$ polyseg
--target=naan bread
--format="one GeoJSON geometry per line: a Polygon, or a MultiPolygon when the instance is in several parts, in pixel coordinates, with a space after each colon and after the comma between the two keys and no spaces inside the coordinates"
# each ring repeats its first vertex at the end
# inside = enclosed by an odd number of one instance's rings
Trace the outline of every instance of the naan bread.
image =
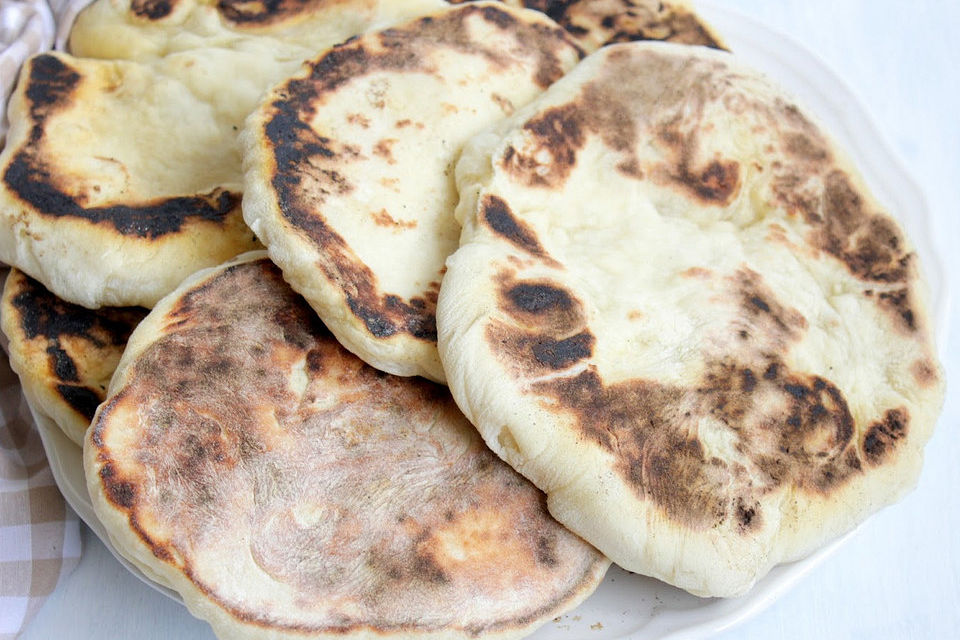
{"type": "Polygon", "coordinates": [[[138,63],[78,59],[65,54],[45,53],[28,60],[10,102],[10,131],[0,159],[0,259],[28,273],[61,298],[93,309],[100,306],[150,306],[196,269],[213,265],[259,245],[240,213],[240,161],[233,128],[181,83],[138,63]]]}
{"type": "Polygon", "coordinates": [[[498,454],[547,493],[551,513],[626,569],[654,576],[700,595],[730,596],[743,593],[776,563],[797,559],[846,531],[914,486],[943,397],[943,377],[936,358],[917,256],[897,223],[884,211],[839,149],[787,95],[725,53],[659,42],[609,46],[588,58],[529,107],[467,146],[456,169],[464,228],[460,249],[449,259],[438,307],[439,347],[450,387],[461,408],[498,454]]]}
{"type": "Polygon", "coordinates": [[[97,407],[105,397],[108,384],[132,330],[146,314],[146,310],[139,308],[105,308],[94,311],[60,300],[36,281],[13,268],[7,276],[0,305],[0,319],[3,331],[7,338],[11,367],[19,376],[23,389],[37,409],[52,419],[71,440],[82,446],[83,438],[97,407]]]}
{"type": "Polygon", "coordinates": [[[445,259],[457,246],[459,228],[452,214],[458,198],[452,170],[462,145],[472,136],[539,94],[579,60],[580,52],[561,29],[544,15],[495,3],[466,4],[346,42],[308,63],[296,76],[272,90],[245,129],[246,165],[244,215],[296,291],[303,295],[335,335],[350,350],[375,367],[397,375],[420,375],[440,381],[444,375],[436,350],[435,305],[445,259]]]}
{"type": "Polygon", "coordinates": [[[548,516],[543,495],[490,452],[441,386],[419,379],[394,377],[369,367],[342,348],[261,252],[221,267],[196,274],[157,306],[134,333],[85,443],[84,462],[93,506],[120,551],[157,580],[179,591],[192,613],[208,621],[221,638],[516,638],[576,605],[596,587],[610,562],[548,516]]]}

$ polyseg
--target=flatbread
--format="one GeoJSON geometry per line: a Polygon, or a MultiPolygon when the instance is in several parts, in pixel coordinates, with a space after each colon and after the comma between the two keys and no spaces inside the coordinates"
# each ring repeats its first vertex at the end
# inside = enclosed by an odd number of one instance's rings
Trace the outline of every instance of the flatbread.
{"type": "Polygon", "coordinates": [[[215,264],[260,245],[241,219],[239,157],[235,144],[236,131],[183,84],[138,63],[78,59],[63,53],[46,53],[32,58],[25,64],[9,106],[10,128],[6,146],[0,156],[0,259],[28,273],[62,299],[91,308],[103,306],[150,306],[196,269],[215,264]]]}
{"type": "Polygon", "coordinates": [[[245,255],[229,265],[195,274],[151,312],[132,337],[85,444],[84,465],[94,508],[120,552],[180,593],[193,614],[208,621],[221,638],[516,638],[578,604],[597,586],[610,562],[548,516],[543,495],[488,450],[443,387],[415,378],[398,378],[370,368],[340,346],[262,252],[245,255]]]}
{"type": "Polygon", "coordinates": [[[463,142],[534,97],[579,61],[580,51],[557,25],[541,14],[494,3],[465,4],[343,43],[308,63],[296,76],[272,90],[245,129],[246,165],[244,215],[296,291],[302,294],[343,344],[371,365],[397,375],[420,375],[439,381],[444,376],[436,350],[435,305],[445,258],[456,248],[459,229],[452,213],[458,199],[452,169],[463,142]]]}
{"type": "Polygon", "coordinates": [[[0,308],[0,319],[8,344],[11,367],[20,377],[21,384],[37,409],[52,419],[72,441],[82,446],[83,438],[97,407],[105,397],[108,384],[132,330],[147,313],[143,308],[105,308],[94,311],[62,301],[37,282],[16,269],[12,269],[6,277],[0,308]]]}
{"type": "Polygon", "coordinates": [[[916,254],[898,224],[884,211],[844,155],[792,98],[724,52],[660,42],[610,46],[591,56],[531,105],[466,147],[456,170],[464,228],[460,249],[449,259],[438,307],[439,346],[451,392],[492,449],[547,493],[551,513],[626,569],[654,576],[699,595],[740,595],[775,564],[800,558],[904,494],[914,483],[943,398],[943,376],[935,356],[925,292],[916,254]]]}

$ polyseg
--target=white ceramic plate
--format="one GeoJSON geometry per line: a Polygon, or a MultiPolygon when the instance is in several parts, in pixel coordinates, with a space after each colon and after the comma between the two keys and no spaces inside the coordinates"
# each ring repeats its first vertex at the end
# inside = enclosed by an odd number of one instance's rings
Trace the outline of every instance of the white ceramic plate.
{"type": "MultiPolygon", "coordinates": [[[[825,125],[852,156],[876,195],[902,223],[916,246],[930,286],[939,345],[945,345],[949,303],[942,264],[935,252],[929,222],[929,211],[923,195],[891,151],[876,126],[845,85],[816,56],[788,38],[748,18],[704,1],[696,6],[738,56],[779,82],[825,125]]],[[[775,568],[745,596],[733,599],[700,599],[655,580],[634,575],[613,567],[596,593],[574,611],[547,624],[531,637],[536,640],[681,639],[701,638],[725,630],[765,609],[855,532],[803,560],[775,568]]],[[[56,480],[68,502],[122,563],[146,583],[177,601],[179,595],[145,577],[139,570],[117,554],[93,512],[83,477],[80,451],[47,417],[34,413],[56,480]]]]}

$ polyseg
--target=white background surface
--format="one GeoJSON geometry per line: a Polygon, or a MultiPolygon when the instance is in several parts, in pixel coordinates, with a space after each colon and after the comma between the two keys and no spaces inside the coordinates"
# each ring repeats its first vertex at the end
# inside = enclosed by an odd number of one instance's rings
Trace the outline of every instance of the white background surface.
{"type": "MultiPolygon", "coordinates": [[[[960,3],[956,0],[897,1],[883,0],[713,0],[717,3],[748,14],[774,29],[791,36],[819,55],[852,88],[925,192],[933,215],[934,233],[955,293],[960,267],[960,3]]],[[[730,631],[715,636],[720,639],[869,638],[960,638],[960,411],[960,405],[950,386],[943,415],[927,451],[927,461],[917,490],[900,503],[872,518],[853,539],[765,612],[730,631]]],[[[107,638],[149,640],[173,638],[206,640],[214,637],[206,624],[193,619],[181,606],[161,596],[127,573],[92,535],[86,535],[84,556],[77,571],[53,594],[21,637],[26,640],[107,638]]],[[[955,301],[945,362],[948,381],[960,381],[960,305],[955,301]]]]}

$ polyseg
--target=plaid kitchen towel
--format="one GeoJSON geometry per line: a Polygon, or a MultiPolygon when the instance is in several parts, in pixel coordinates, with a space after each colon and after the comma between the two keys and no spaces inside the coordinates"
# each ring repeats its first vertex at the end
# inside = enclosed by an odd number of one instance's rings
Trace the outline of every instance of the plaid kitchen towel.
{"type": "MultiPolygon", "coordinates": [[[[81,549],[78,518],[66,504],[57,488],[38,433],[16,376],[11,370],[4,354],[0,352],[0,640],[15,638],[59,582],[73,570],[79,560],[81,549]]],[[[20,66],[30,55],[51,48],[56,34],[55,12],[62,12],[66,7],[63,1],[58,2],[52,7],[42,0],[0,0],[0,145],[6,130],[6,103],[16,81],[20,66]]],[[[0,272],[0,283],[6,278],[6,268],[0,272]]]]}
{"type": "Polygon", "coordinates": [[[4,353],[0,353],[0,504],[0,640],[13,639],[57,585],[73,570],[79,560],[81,547],[77,517],[65,503],[57,488],[38,433],[16,376],[11,370],[4,353]]]}
{"type": "MultiPolygon", "coordinates": [[[[76,514],[67,506],[56,485],[38,432],[20,388],[19,380],[9,367],[5,354],[0,351],[0,640],[15,639],[47,597],[78,563],[81,551],[79,526],[76,514]]],[[[62,46],[76,13],[88,2],[69,0],[0,0],[0,147],[5,137],[7,99],[15,85],[20,66],[31,55],[50,48],[55,42],[62,46]]],[[[6,279],[6,268],[0,271],[0,284],[6,279]]]]}

